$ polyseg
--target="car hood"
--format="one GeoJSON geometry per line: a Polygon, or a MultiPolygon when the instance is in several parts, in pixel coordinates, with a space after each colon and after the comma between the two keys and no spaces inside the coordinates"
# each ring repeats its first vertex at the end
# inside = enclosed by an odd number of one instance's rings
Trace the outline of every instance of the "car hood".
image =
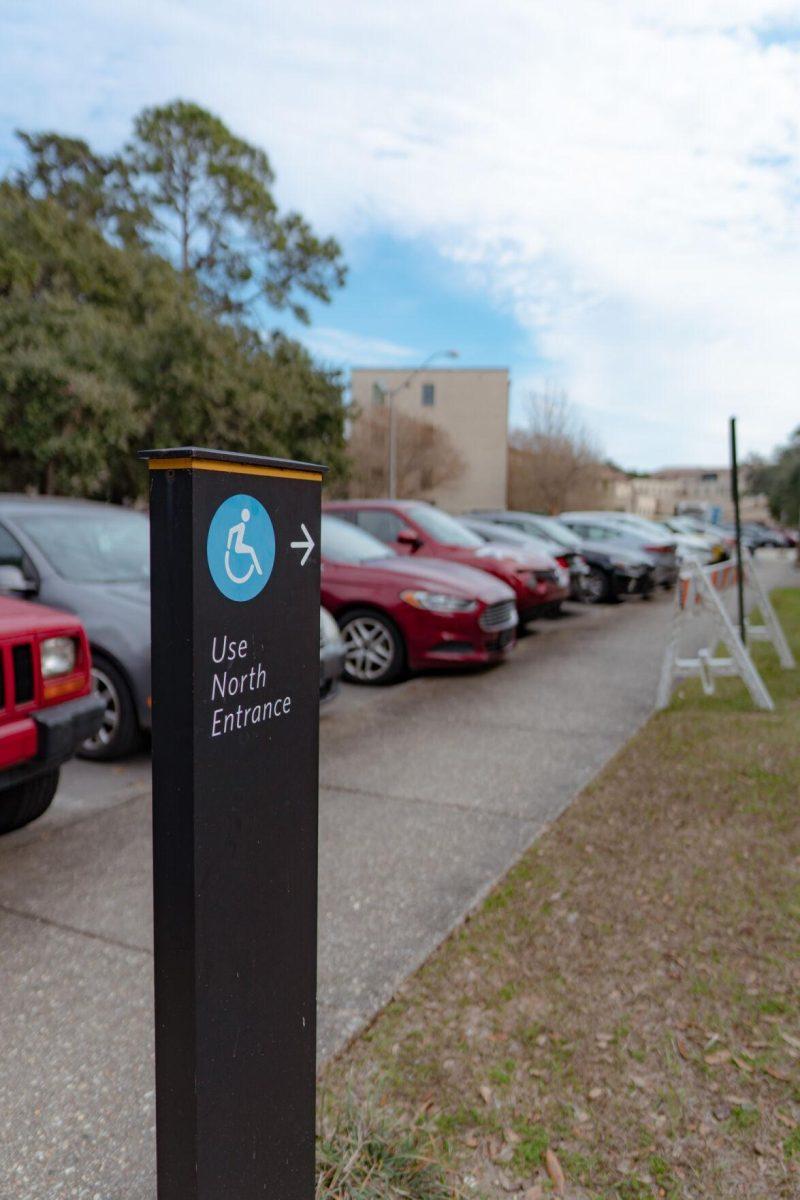
{"type": "Polygon", "coordinates": [[[517,573],[524,571],[537,570],[551,570],[556,566],[553,558],[545,552],[526,547],[515,547],[499,542],[487,542],[483,546],[474,549],[472,553],[477,560],[489,560],[497,563],[509,571],[517,573]]]}
{"type": "Polygon", "coordinates": [[[488,573],[456,562],[420,556],[393,556],[369,560],[359,564],[327,563],[339,573],[352,572],[354,578],[361,577],[366,585],[370,578],[390,576],[399,588],[416,588],[440,591],[466,598],[474,598],[488,604],[515,598],[512,589],[488,573]]]}
{"type": "Polygon", "coordinates": [[[150,639],[150,588],[147,580],[137,581],[91,583],[69,581],[53,575],[42,582],[41,597],[43,602],[76,614],[80,617],[92,644],[118,657],[126,653],[125,648],[148,647],[150,639]]]}
{"type": "Polygon", "coordinates": [[[150,585],[148,580],[132,581],[105,583],[96,586],[101,587],[105,594],[123,602],[138,607],[150,608],[150,585]]]}
{"type": "Polygon", "coordinates": [[[42,634],[62,629],[66,626],[77,626],[80,622],[72,615],[40,604],[3,596],[0,600],[0,637],[15,637],[23,635],[42,634]]]}

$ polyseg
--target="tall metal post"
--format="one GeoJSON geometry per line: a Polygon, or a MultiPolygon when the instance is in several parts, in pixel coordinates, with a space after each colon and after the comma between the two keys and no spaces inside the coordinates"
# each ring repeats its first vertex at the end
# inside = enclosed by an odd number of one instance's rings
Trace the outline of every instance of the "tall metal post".
{"type": "Polygon", "coordinates": [[[738,568],[737,593],[739,631],[742,643],[746,645],[746,627],[744,605],[744,565],[742,559],[741,526],[736,429],[736,417],[730,417],[730,424],[731,492],[734,510],[736,551],[738,568]]]}

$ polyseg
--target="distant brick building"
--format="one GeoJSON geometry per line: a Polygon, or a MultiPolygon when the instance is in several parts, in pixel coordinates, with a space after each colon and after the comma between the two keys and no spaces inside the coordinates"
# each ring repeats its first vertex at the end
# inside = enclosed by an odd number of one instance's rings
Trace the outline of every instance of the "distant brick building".
{"type": "MultiPolygon", "coordinates": [[[[670,467],[661,469],[644,476],[633,476],[612,468],[607,469],[604,481],[606,497],[605,507],[649,517],[667,516],[693,508],[709,513],[719,511],[722,520],[731,520],[733,516],[731,493],[731,470],[727,467],[670,467]]],[[[747,467],[739,467],[739,485],[742,516],[744,520],[767,520],[769,515],[765,496],[748,494],[749,472],[747,467]]]]}

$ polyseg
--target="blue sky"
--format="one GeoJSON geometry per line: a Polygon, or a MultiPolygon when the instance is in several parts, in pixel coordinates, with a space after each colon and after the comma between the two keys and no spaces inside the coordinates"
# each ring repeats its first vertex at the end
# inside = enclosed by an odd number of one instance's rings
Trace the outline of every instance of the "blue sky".
{"type": "Polygon", "coordinates": [[[800,9],[758,0],[573,0],[441,0],[434,6],[417,1],[230,0],[224,7],[213,0],[58,0],[5,0],[0,12],[0,165],[19,160],[13,127],[80,133],[102,150],[121,143],[137,110],[181,95],[218,112],[235,131],[268,149],[278,176],[277,198],[309,215],[318,230],[340,238],[350,267],[349,283],[329,307],[317,307],[311,331],[295,330],[321,359],[346,369],[350,364],[413,365],[437,349],[456,348],[462,364],[510,367],[513,418],[523,420],[530,391],[548,385],[564,388],[609,456],[631,467],[724,461],[727,416],[737,413],[744,450],[767,451],[800,423],[800,212],[800,9]]]}
{"type": "Polygon", "coordinates": [[[414,365],[436,352],[453,349],[459,354],[458,364],[442,358],[441,365],[494,366],[524,365],[525,370],[536,370],[539,365],[529,337],[516,323],[512,314],[489,302],[479,287],[467,287],[459,271],[449,262],[440,258],[425,239],[402,240],[377,231],[343,244],[349,268],[348,284],[331,306],[315,305],[311,330],[304,330],[298,323],[285,322],[286,328],[307,342],[323,361],[346,361],[354,365],[414,365]]]}

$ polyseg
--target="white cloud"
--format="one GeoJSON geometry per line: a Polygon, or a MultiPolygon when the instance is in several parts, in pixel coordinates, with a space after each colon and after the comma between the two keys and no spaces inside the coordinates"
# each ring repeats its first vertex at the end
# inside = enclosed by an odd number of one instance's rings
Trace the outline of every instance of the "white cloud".
{"type": "MultiPolygon", "coordinates": [[[[58,123],[103,132],[113,143],[136,107],[174,95],[192,95],[221,112],[235,128],[271,149],[284,197],[339,234],[375,229],[428,240],[462,269],[466,287],[480,287],[520,322],[547,361],[546,374],[563,382],[598,425],[610,451],[630,463],[724,458],[725,416],[738,411],[745,448],[767,449],[800,420],[800,250],[798,128],[800,77],[798,42],[776,43],[770,31],[800,27],[797,6],[750,0],[452,0],[338,1],[186,0],[182,2],[71,0],[53,10],[39,0],[17,1],[15,50],[8,55],[6,81],[31,94],[31,125],[58,123]]],[[[317,331],[318,347],[331,337],[329,357],[350,358],[339,331],[317,331]]]]}
{"type": "Polygon", "coordinates": [[[418,349],[383,339],[359,336],[337,328],[322,326],[314,326],[303,333],[303,341],[318,358],[336,365],[392,366],[417,361],[421,355],[418,349]]]}

